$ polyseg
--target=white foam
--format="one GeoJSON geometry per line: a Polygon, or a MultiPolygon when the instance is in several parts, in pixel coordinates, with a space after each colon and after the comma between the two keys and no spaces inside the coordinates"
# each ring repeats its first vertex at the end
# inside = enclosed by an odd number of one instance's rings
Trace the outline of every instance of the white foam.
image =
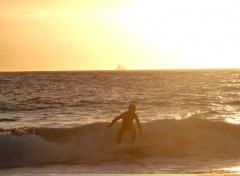
{"type": "Polygon", "coordinates": [[[51,142],[48,142],[39,137],[34,135],[18,136],[12,136],[8,135],[6,136],[1,136],[0,139],[0,167],[9,167],[29,165],[36,164],[42,164],[47,163],[62,162],[70,160],[74,155],[76,148],[71,145],[70,143],[66,144],[59,144],[51,142]]]}
{"type": "MultiPolygon", "coordinates": [[[[240,130],[239,125],[235,125],[222,122],[216,122],[200,119],[190,119],[176,120],[173,119],[169,120],[161,120],[143,124],[143,131],[146,138],[143,142],[137,134],[137,140],[135,144],[129,143],[120,145],[116,144],[116,136],[119,128],[119,124],[117,124],[111,129],[106,129],[104,123],[97,123],[80,127],[77,132],[71,133],[70,138],[66,143],[62,143],[50,142],[39,136],[33,135],[13,136],[9,134],[4,136],[0,136],[0,167],[13,167],[37,164],[42,164],[79,161],[96,162],[120,160],[124,158],[137,157],[147,158],[152,157],[158,158],[159,157],[177,158],[182,157],[198,157],[215,158],[219,157],[226,158],[235,158],[240,157],[240,130]],[[158,143],[158,145],[153,147],[147,147],[146,150],[134,150],[134,145],[136,149],[143,144],[141,143],[148,144],[158,143]]],[[[51,137],[51,132],[48,128],[48,132],[51,137]]]]}

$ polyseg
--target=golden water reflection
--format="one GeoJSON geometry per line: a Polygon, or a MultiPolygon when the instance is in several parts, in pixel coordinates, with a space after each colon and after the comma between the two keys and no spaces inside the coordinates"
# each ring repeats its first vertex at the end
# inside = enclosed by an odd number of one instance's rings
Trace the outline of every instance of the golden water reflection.
{"type": "Polygon", "coordinates": [[[240,174],[240,166],[233,166],[235,167],[223,168],[222,170],[230,172],[236,174],[240,174]]]}
{"type": "Polygon", "coordinates": [[[240,124],[240,118],[226,118],[225,121],[232,124],[240,124]]]}

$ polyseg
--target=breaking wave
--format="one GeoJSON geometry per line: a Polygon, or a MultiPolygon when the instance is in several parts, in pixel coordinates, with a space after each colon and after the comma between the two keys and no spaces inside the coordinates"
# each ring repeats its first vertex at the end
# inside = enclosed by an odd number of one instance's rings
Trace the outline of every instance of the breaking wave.
{"type": "Polygon", "coordinates": [[[209,158],[219,158],[223,159],[236,158],[240,158],[240,126],[223,122],[215,122],[204,119],[196,118],[190,118],[181,120],[171,119],[157,120],[143,124],[143,129],[145,137],[144,141],[138,138],[134,144],[129,143],[130,136],[126,134],[122,138],[127,142],[120,145],[116,144],[116,136],[119,124],[117,124],[110,129],[106,129],[106,123],[97,123],[71,128],[28,128],[6,129],[0,129],[0,168],[13,167],[18,167],[32,165],[72,162],[101,162],[106,161],[111,162],[126,158],[147,158],[151,157],[172,158],[204,157],[209,158]],[[155,144],[144,148],[140,147],[147,144],[155,144]]]}

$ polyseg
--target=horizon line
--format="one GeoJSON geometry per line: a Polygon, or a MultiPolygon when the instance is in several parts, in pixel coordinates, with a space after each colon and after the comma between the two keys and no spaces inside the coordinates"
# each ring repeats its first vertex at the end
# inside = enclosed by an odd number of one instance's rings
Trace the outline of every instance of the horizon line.
{"type": "Polygon", "coordinates": [[[17,70],[1,71],[0,69],[0,73],[12,73],[29,72],[106,72],[110,71],[119,72],[138,71],[186,71],[209,70],[236,70],[240,69],[240,67],[236,68],[174,68],[156,69],[135,69],[117,70],[114,69],[110,70],[102,70],[98,69],[92,70],[17,70]]]}

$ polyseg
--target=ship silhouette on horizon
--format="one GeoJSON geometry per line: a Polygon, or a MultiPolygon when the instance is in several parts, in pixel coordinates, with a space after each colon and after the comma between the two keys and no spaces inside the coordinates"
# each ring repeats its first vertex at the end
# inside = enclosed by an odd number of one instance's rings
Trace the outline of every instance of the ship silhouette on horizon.
{"type": "Polygon", "coordinates": [[[117,70],[122,70],[120,71],[125,70],[126,70],[125,66],[124,66],[120,64],[118,65],[117,66],[117,70]]]}

